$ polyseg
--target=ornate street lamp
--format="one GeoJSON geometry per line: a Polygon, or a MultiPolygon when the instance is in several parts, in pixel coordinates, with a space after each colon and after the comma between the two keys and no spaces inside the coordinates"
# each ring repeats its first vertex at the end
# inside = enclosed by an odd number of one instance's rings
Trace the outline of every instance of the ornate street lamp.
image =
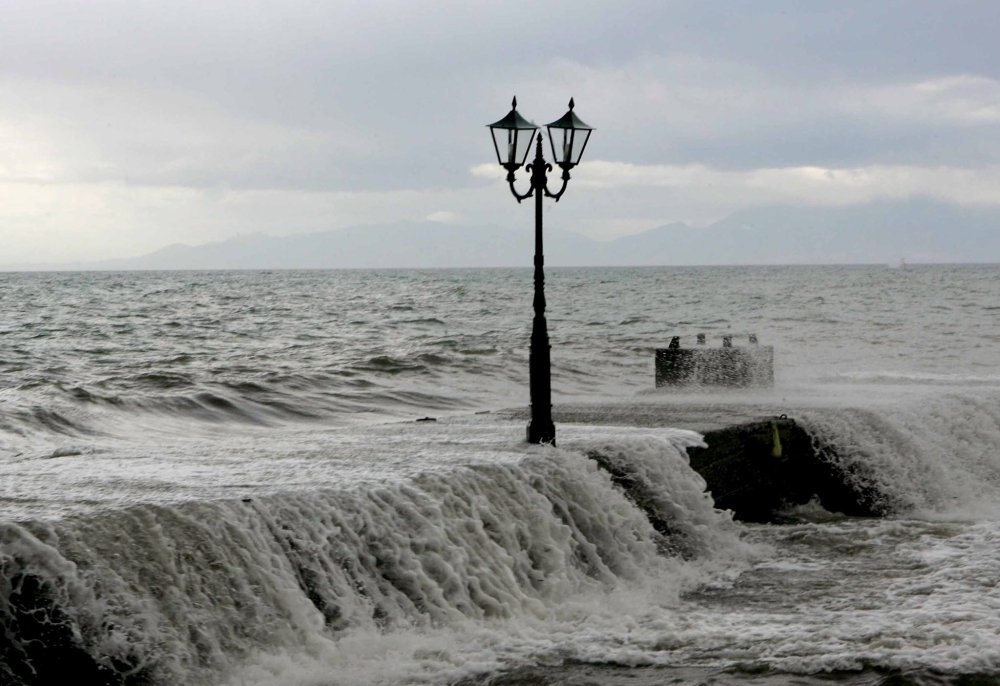
{"type": "Polygon", "coordinates": [[[499,164],[508,171],[506,179],[517,202],[535,196],[534,311],[529,360],[531,418],[527,428],[527,442],[555,444],[555,429],[551,413],[550,348],[545,315],[543,236],[542,216],[543,196],[558,201],[566,190],[572,168],[578,164],[593,129],[578,118],[573,111],[574,101],[570,99],[568,112],[557,120],[547,125],[554,161],[562,170],[562,184],[558,192],[552,193],[547,186],[547,173],[553,169],[543,158],[543,138],[540,133],[535,137],[537,126],[524,118],[516,111],[517,101],[514,97],[511,111],[505,117],[489,126],[499,164]],[[515,171],[524,164],[533,137],[535,140],[535,158],[525,168],[530,174],[530,189],[521,195],[515,188],[515,171]]]}

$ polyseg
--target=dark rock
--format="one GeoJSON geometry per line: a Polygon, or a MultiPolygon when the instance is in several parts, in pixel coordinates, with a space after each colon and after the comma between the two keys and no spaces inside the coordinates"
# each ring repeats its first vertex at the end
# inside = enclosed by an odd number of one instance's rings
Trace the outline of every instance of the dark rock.
{"type": "Polygon", "coordinates": [[[704,434],[706,448],[694,447],[688,448],[691,465],[705,480],[718,508],[732,510],[736,519],[757,522],[772,522],[780,511],[790,506],[805,504],[815,499],[827,510],[857,516],[880,516],[885,514],[883,499],[869,487],[858,486],[830,458],[829,450],[816,445],[812,437],[792,419],[777,418],[713,430],[704,434]]]}
{"type": "Polygon", "coordinates": [[[0,617],[4,639],[0,644],[0,683],[21,686],[74,684],[81,686],[144,686],[152,682],[150,671],[137,665],[132,659],[95,658],[83,643],[79,627],[55,600],[57,594],[46,581],[32,574],[19,572],[10,577],[6,599],[0,598],[4,611],[0,617]]]}

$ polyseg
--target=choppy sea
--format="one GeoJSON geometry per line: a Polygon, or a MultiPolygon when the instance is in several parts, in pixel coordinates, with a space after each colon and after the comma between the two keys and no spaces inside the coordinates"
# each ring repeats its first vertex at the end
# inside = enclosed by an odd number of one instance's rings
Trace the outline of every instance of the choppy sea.
{"type": "Polygon", "coordinates": [[[527,405],[527,347],[531,321],[531,270],[0,273],[0,683],[154,684],[227,685],[453,684],[459,686],[726,684],[1000,684],[1000,266],[917,266],[549,269],[546,273],[555,403],[613,404],[620,408],[704,404],[792,416],[849,464],[862,465],[895,505],[885,518],[849,518],[812,505],[789,510],[781,524],[743,524],[716,508],[703,480],[688,467],[685,449],[703,439],[689,427],[659,428],[560,423],[558,447],[525,445],[523,426],[498,410],[527,405]],[[701,331],[716,346],[722,336],[753,333],[776,350],[773,389],[674,393],[653,387],[653,351],[678,334],[686,345],[701,331]],[[661,496],[657,504],[678,540],[667,540],[588,455],[613,452],[661,496]]]}

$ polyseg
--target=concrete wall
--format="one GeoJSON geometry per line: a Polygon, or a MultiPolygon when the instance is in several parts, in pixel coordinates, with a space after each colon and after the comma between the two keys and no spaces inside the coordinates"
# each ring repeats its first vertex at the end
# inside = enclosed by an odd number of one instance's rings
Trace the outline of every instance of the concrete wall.
{"type": "Polygon", "coordinates": [[[769,346],[752,345],[743,347],[710,348],[706,347],[688,348],[667,348],[657,349],[655,355],[655,386],[715,386],[728,387],[773,386],[773,348],[769,346]]]}

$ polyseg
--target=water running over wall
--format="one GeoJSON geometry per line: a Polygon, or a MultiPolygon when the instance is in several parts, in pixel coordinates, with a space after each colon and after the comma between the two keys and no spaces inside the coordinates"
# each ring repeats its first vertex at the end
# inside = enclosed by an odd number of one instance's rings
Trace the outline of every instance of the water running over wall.
{"type": "Polygon", "coordinates": [[[466,620],[502,619],[527,614],[543,616],[566,599],[604,593],[620,585],[657,583],[662,593],[677,594],[682,587],[670,552],[702,557],[743,555],[731,519],[715,510],[702,491],[704,484],[686,465],[682,447],[693,439],[680,431],[672,437],[590,442],[566,449],[528,450],[516,463],[466,466],[385,485],[272,495],[250,499],[135,506],[122,509],[0,526],[0,612],[6,638],[0,669],[6,683],[40,683],[72,663],[79,679],[117,683],[199,683],[259,650],[334,640],[352,632],[443,626],[466,620]],[[655,531],[648,519],[584,453],[609,450],[630,461],[652,489],[661,494],[659,517],[671,523],[674,533],[655,531]]]}

